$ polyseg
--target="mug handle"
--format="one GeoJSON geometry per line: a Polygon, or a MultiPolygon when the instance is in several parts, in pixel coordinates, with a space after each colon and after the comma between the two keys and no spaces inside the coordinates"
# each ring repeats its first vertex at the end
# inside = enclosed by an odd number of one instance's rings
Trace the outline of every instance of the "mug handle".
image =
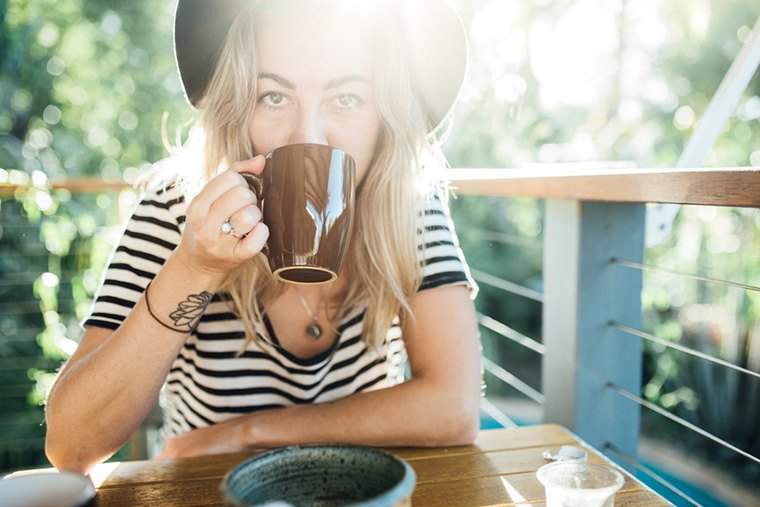
{"type": "Polygon", "coordinates": [[[251,191],[256,195],[257,199],[257,204],[261,205],[261,199],[263,191],[263,180],[260,176],[250,173],[241,172],[240,174],[246,181],[251,191]]]}
{"type": "MultiPolygon", "coordinates": [[[[262,201],[263,191],[263,177],[250,173],[245,172],[241,172],[241,174],[248,184],[249,188],[254,192],[257,198],[258,203],[263,213],[263,205],[262,201]]],[[[273,151],[268,153],[265,157],[266,161],[269,161],[272,157],[273,151]]]]}
{"type": "MultiPolygon", "coordinates": [[[[257,175],[250,173],[240,173],[246,181],[250,189],[256,196],[257,200],[257,204],[261,210],[263,216],[263,208],[264,204],[262,199],[263,195],[263,178],[257,175]]],[[[268,244],[265,244],[261,251],[268,257],[269,252],[268,244]]]]}

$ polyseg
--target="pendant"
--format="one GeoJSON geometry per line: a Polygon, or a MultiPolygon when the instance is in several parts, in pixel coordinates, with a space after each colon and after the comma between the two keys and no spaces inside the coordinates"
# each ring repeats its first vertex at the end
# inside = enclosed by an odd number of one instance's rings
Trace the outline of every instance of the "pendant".
{"type": "Polygon", "coordinates": [[[322,334],[322,330],[320,326],[316,322],[312,322],[311,324],[307,326],[306,331],[308,335],[315,339],[316,339],[320,338],[322,334]]]}

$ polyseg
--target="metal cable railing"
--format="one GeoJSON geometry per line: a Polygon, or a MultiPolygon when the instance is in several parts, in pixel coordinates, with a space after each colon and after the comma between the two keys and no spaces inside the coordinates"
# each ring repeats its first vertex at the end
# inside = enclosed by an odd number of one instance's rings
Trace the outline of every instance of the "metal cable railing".
{"type": "Polygon", "coordinates": [[[26,398],[32,389],[30,386],[25,392],[21,393],[16,393],[0,392],[0,400],[18,400],[26,398]]]}
{"type": "Polygon", "coordinates": [[[476,269],[471,269],[471,272],[476,281],[480,282],[507,292],[516,295],[542,303],[544,302],[543,294],[535,290],[503,279],[476,269]]]}
{"type": "MultiPolygon", "coordinates": [[[[0,295],[4,301],[0,305],[0,369],[5,375],[6,385],[0,388],[0,429],[0,467],[14,468],[47,465],[44,453],[44,408],[31,401],[40,397],[41,380],[31,374],[32,370],[53,375],[65,360],[57,356],[51,356],[45,344],[36,338],[46,330],[47,294],[35,294],[32,285],[57,284],[52,295],[53,307],[59,314],[61,323],[70,329],[76,318],[76,301],[72,298],[79,289],[68,287],[75,279],[99,274],[82,267],[85,260],[92,258],[92,252],[74,251],[78,246],[71,242],[72,251],[56,253],[46,251],[60,244],[57,234],[49,236],[44,233],[48,227],[62,232],[67,239],[72,231],[78,239],[91,240],[89,234],[108,240],[118,229],[118,224],[108,225],[99,220],[90,227],[81,227],[74,214],[74,224],[60,224],[54,216],[43,216],[38,220],[14,215],[12,206],[8,207],[11,213],[5,213],[5,205],[21,206],[0,196],[3,201],[4,212],[0,224],[0,295]],[[45,244],[49,239],[54,242],[52,246],[45,244]]],[[[94,201],[91,208],[83,203],[85,209],[97,209],[94,201]]],[[[114,210],[119,202],[113,201],[114,210]]]]}
{"type": "MultiPolygon", "coordinates": [[[[748,206],[760,208],[760,172],[755,168],[741,171],[700,169],[696,170],[672,169],[667,171],[657,170],[610,171],[603,175],[589,170],[580,175],[560,168],[554,173],[504,170],[498,175],[489,170],[483,170],[481,174],[461,170],[452,179],[465,195],[508,197],[532,197],[557,200],[562,199],[585,203],[593,201],[606,201],[612,203],[633,203],[664,202],[716,206],[748,206]]],[[[749,283],[740,283],[663,268],[616,257],[612,254],[597,264],[580,268],[584,273],[592,273],[608,263],[630,269],[678,275],[695,280],[758,292],[760,288],[749,283]]],[[[680,344],[672,343],[621,323],[625,321],[615,307],[609,318],[619,320],[608,324],[619,332],[638,337],[684,353],[692,355],[758,378],[757,372],[731,364],[680,344]]],[[[757,462],[757,458],[670,413],[615,384],[609,384],[608,388],[632,401],[705,436],[709,436],[734,451],[757,462]]],[[[696,501],[654,470],[627,455],[618,453],[619,459],[634,462],[639,470],[661,485],[664,492],[670,491],[677,496],[674,501],[685,504],[700,505],[696,501]]],[[[512,283],[484,275],[478,280],[494,287],[545,303],[543,295],[518,286],[516,292],[512,283]]],[[[547,252],[555,274],[561,267],[561,245],[557,243],[547,252]]],[[[562,324],[571,326],[579,324],[565,314],[557,311],[557,305],[563,305],[562,299],[545,298],[554,311],[553,316],[568,317],[562,324]]],[[[579,378],[577,372],[574,381],[583,383],[584,388],[597,387],[597,379],[579,378]]],[[[510,335],[497,325],[487,326],[479,316],[480,324],[502,335],[510,335]]],[[[557,395],[565,391],[546,389],[552,403],[558,403],[557,395]]],[[[544,350],[543,357],[558,360],[556,350],[544,350]]],[[[615,245],[608,243],[589,247],[590,251],[608,248],[615,245]]],[[[594,304],[604,303],[597,291],[592,291],[594,304]]],[[[614,436],[622,442],[629,443],[630,436],[614,436]]],[[[502,369],[500,379],[509,378],[502,369]]],[[[614,354],[610,353],[603,359],[612,360],[614,354]]],[[[574,219],[570,225],[582,227],[574,219]]],[[[628,342],[618,341],[615,345],[623,346],[628,342]]],[[[589,328],[585,327],[582,334],[589,333],[589,328]]],[[[603,387],[605,381],[603,376],[599,381],[603,387]]],[[[525,341],[518,338],[517,342],[525,345],[525,341]]],[[[614,452],[619,449],[604,446],[614,452]]],[[[505,238],[511,245],[513,238],[505,238]]],[[[578,350],[565,352],[578,354],[578,350]]],[[[555,217],[557,223],[565,223],[555,217]]],[[[579,303],[569,300],[570,305],[579,303]]],[[[605,234],[594,229],[594,233],[605,234]]],[[[497,236],[490,236],[497,242],[497,236]]]]}
{"type": "Polygon", "coordinates": [[[468,225],[464,230],[469,231],[476,235],[481,239],[507,245],[515,246],[537,250],[542,250],[543,246],[541,242],[516,235],[495,231],[482,229],[468,225]]]}
{"type": "Polygon", "coordinates": [[[3,386],[3,392],[6,394],[16,395],[17,394],[26,395],[32,388],[34,384],[28,383],[21,383],[19,384],[7,384],[3,386]]]}
{"type": "MultiPolygon", "coordinates": [[[[0,287],[21,286],[28,286],[39,278],[44,273],[48,271],[47,270],[36,272],[25,272],[7,273],[3,274],[3,279],[0,283],[0,287]]],[[[68,270],[53,274],[59,277],[59,280],[70,280],[75,277],[81,275],[82,272],[68,270]]]]}
{"type": "MultiPolygon", "coordinates": [[[[478,312],[477,316],[479,324],[500,336],[542,355],[546,352],[546,347],[538,341],[523,334],[501,322],[487,315],[478,312]]],[[[539,302],[543,302],[543,295],[539,292],[529,288],[476,269],[471,269],[471,273],[477,281],[504,291],[539,302]]],[[[540,404],[544,403],[544,398],[542,394],[503,368],[486,357],[482,356],[485,370],[522,394],[540,404]]],[[[480,239],[493,241],[498,243],[539,250],[544,247],[541,243],[523,238],[516,235],[481,229],[474,227],[468,227],[464,230],[474,232],[480,239]]],[[[518,427],[515,422],[484,396],[481,400],[481,409],[505,428],[518,427]]]]}
{"type": "MultiPolygon", "coordinates": [[[[746,451],[735,446],[706,430],[625,389],[609,381],[607,387],[622,396],[700,435],[705,437],[738,454],[759,464],[760,458],[746,451]]],[[[695,349],[656,336],[639,329],[610,320],[609,326],[622,332],[698,358],[741,373],[760,378],[760,372],[748,369],[695,349]]],[[[723,286],[751,291],[760,292],[760,287],[754,285],[674,270],[614,257],[610,259],[610,264],[618,265],[636,270],[657,272],[723,286]]],[[[670,487],[666,480],[663,485],[670,487]]],[[[691,498],[686,499],[695,504],[691,498]]]]}
{"type": "MultiPolygon", "coordinates": [[[[11,314],[20,314],[41,313],[40,305],[40,301],[34,300],[28,300],[11,303],[0,303],[0,314],[6,315],[11,314]]],[[[58,306],[70,305],[73,307],[77,302],[73,299],[57,299],[58,306]]]]}
{"type": "Polygon", "coordinates": [[[664,273],[700,281],[712,283],[725,286],[760,292],[760,287],[748,284],[698,275],[691,273],[674,270],[667,268],[658,267],[624,259],[620,259],[613,257],[608,261],[612,264],[634,269],[645,271],[650,271],[664,273]]]}
{"type": "Polygon", "coordinates": [[[14,329],[14,336],[7,337],[3,337],[1,341],[0,340],[0,345],[3,345],[15,343],[21,343],[25,344],[30,343],[36,343],[34,338],[28,338],[22,336],[29,334],[38,334],[45,329],[44,325],[39,325],[41,326],[32,328],[30,327],[18,329],[14,329]]]}
{"type": "Polygon", "coordinates": [[[479,324],[503,337],[508,339],[540,354],[546,353],[546,347],[538,341],[524,335],[504,324],[488,316],[478,312],[477,315],[479,324]]]}
{"type": "MultiPolygon", "coordinates": [[[[723,439],[704,429],[682,418],[675,415],[656,404],[646,400],[622,387],[610,382],[607,386],[619,395],[652,411],[742,456],[760,464],[760,458],[731,444],[723,439]]],[[[754,371],[686,346],[656,336],[639,329],[616,322],[611,320],[609,326],[622,332],[698,358],[741,373],[760,378],[760,372],[754,371]]],[[[754,285],[674,270],[613,257],[609,263],[637,270],[657,272],[723,286],[751,291],[760,292],[760,287],[754,285]]],[[[670,489],[673,489],[671,484],[664,480],[657,480],[670,489]]],[[[684,497],[690,502],[699,505],[690,498],[684,497]]]]}
{"type": "Polygon", "coordinates": [[[626,462],[630,466],[645,473],[649,477],[690,504],[699,507],[703,506],[702,505],[652,469],[635,458],[626,453],[610,442],[605,442],[604,448],[612,451],[620,457],[622,461],[626,462]]]}
{"type": "Polygon", "coordinates": [[[633,336],[636,336],[661,345],[699,358],[730,369],[759,378],[760,378],[760,373],[734,364],[724,360],[705,353],[656,336],[635,328],[612,321],[608,324],[613,328],[633,336]]]}
{"type": "Polygon", "coordinates": [[[63,360],[52,359],[41,356],[29,356],[25,357],[21,357],[9,358],[11,361],[0,360],[0,369],[5,372],[21,371],[25,371],[33,368],[51,370],[58,368],[62,364],[63,360]]]}
{"type": "Polygon", "coordinates": [[[44,414],[41,407],[30,405],[26,411],[21,411],[5,413],[2,415],[9,416],[14,416],[14,421],[0,420],[0,427],[41,426],[44,422],[44,414]]]}
{"type": "Polygon", "coordinates": [[[485,370],[487,371],[522,394],[540,404],[544,404],[544,398],[543,394],[533,388],[526,383],[515,376],[496,363],[484,356],[480,359],[482,359],[485,370]]]}
{"type": "Polygon", "coordinates": [[[23,450],[27,451],[31,449],[37,450],[41,450],[45,449],[45,439],[39,438],[19,438],[15,440],[0,440],[0,451],[19,451],[23,450]]]}
{"type": "Polygon", "coordinates": [[[485,397],[481,399],[480,405],[482,410],[505,428],[513,428],[517,427],[517,424],[490,401],[485,397]]]}
{"type": "Polygon", "coordinates": [[[653,403],[648,401],[620,386],[612,382],[607,382],[606,387],[619,395],[632,401],[669,419],[674,422],[715,442],[722,446],[735,452],[759,464],[760,464],[760,458],[753,455],[735,446],[715,435],[692,423],[667,411],[663,408],[653,403]]]}
{"type": "Polygon", "coordinates": [[[44,449],[45,445],[45,441],[40,439],[34,438],[22,438],[12,440],[0,441],[0,449],[13,447],[16,446],[24,446],[25,448],[29,448],[44,449]]]}

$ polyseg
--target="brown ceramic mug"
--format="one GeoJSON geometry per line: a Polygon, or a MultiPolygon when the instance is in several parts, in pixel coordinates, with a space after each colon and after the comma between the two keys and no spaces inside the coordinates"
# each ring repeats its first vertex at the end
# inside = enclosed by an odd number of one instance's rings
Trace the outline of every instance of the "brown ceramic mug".
{"type": "Polygon", "coordinates": [[[345,151],[327,145],[313,144],[293,144],[280,147],[267,154],[265,168],[260,176],[242,173],[257,196],[264,223],[269,227],[269,238],[263,251],[275,276],[286,282],[305,284],[317,284],[329,282],[337,279],[351,234],[353,219],[355,191],[355,162],[345,151]]]}

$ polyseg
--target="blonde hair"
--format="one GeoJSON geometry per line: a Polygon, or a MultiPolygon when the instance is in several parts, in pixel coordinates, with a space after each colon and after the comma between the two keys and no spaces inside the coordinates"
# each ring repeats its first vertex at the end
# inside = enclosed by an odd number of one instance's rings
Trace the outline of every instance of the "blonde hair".
{"type": "MultiPolygon", "coordinates": [[[[344,271],[347,277],[347,292],[335,312],[337,322],[360,304],[367,303],[362,339],[367,347],[376,348],[382,344],[397,315],[402,323],[414,317],[409,300],[421,283],[422,273],[416,238],[421,201],[437,190],[448,191],[436,171],[446,165],[438,144],[426,135],[431,126],[415,97],[398,21],[393,19],[396,1],[367,2],[367,14],[373,27],[367,35],[373,55],[374,93],[383,122],[376,152],[357,190],[353,234],[344,262],[344,271]],[[424,157],[435,162],[431,165],[423,163],[424,157]]],[[[247,127],[251,122],[257,93],[257,76],[253,33],[257,9],[263,4],[272,5],[276,2],[255,2],[235,20],[229,31],[215,70],[200,105],[199,125],[205,133],[205,164],[200,175],[179,174],[179,185],[192,195],[192,185],[205,184],[232,161],[248,159],[256,154],[247,127]]],[[[261,306],[266,307],[285,291],[287,285],[273,276],[265,256],[260,254],[230,272],[219,290],[230,294],[235,311],[244,324],[246,338],[240,353],[254,340],[260,340],[254,324],[262,322],[261,306]]],[[[294,2],[277,0],[277,8],[294,2]]]]}

